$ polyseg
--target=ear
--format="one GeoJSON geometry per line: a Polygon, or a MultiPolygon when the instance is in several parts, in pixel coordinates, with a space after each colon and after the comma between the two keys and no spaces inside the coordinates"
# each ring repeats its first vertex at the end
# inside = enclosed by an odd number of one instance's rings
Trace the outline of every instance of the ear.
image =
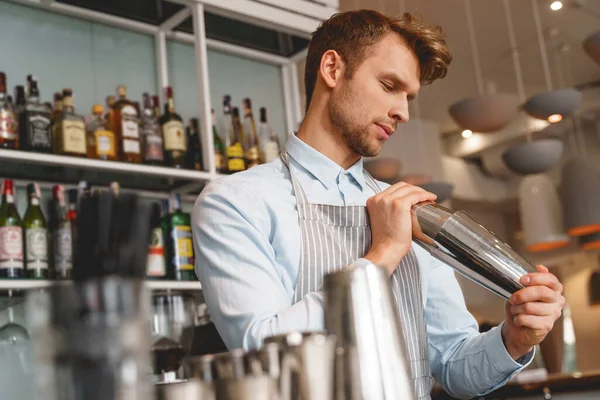
{"type": "Polygon", "coordinates": [[[328,50],[322,55],[319,71],[320,77],[329,88],[334,88],[338,83],[343,76],[345,69],[345,64],[340,55],[334,50],[328,50]]]}

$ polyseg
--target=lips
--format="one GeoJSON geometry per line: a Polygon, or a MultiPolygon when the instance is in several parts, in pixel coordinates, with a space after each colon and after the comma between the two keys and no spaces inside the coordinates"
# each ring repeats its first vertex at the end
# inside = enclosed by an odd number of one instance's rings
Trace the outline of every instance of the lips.
{"type": "Polygon", "coordinates": [[[389,126],[376,123],[375,125],[377,126],[385,137],[386,139],[390,137],[393,134],[394,130],[394,129],[389,126]]]}

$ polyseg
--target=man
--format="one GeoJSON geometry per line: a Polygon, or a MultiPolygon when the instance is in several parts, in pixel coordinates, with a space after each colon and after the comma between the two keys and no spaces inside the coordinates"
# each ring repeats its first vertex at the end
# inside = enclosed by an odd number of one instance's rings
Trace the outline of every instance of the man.
{"type": "Polygon", "coordinates": [[[387,271],[391,281],[404,331],[417,398],[429,399],[433,377],[451,394],[460,398],[482,395],[502,385],[532,359],[533,347],[548,334],[563,308],[562,285],[543,267],[521,279],[528,287],[516,293],[506,305],[506,321],[499,327],[479,335],[475,319],[469,314],[453,271],[411,242],[410,206],[422,201],[435,200],[435,195],[403,182],[390,186],[375,181],[363,170],[362,157],[376,156],[399,124],[408,121],[408,102],[416,97],[419,87],[444,76],[452,57],[440,27],[431,27],[408,14],[394,19],[372,10],[341,13],[324,22],[313,35],[308,51],[305,80],[308,106],[305,118],[297,134],[291,134],[280,159],[211,183],[202,193],[194,206],[193,223],[197,275],[202,283],[207,305],[228,348],[258,348],[265,337],[293,330],[323,330],[323,275],[356,264],[374,263],[387,271]]]}

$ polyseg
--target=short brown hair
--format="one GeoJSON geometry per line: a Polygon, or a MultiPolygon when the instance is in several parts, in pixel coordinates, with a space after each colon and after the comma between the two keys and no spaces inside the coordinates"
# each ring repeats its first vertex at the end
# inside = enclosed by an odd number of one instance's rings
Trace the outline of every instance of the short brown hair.
{"type": "Polygon", "coordinates": [[[444,77],[452,60],[452,53],[445,40],[445,35],[440,26],[436,26],[425,23],[422,19],[408,12],[400,16],[391,17],[374,10],[356,10],[333,15],[330,19],[323,22],[313,34],[308,49],[305,72],[306,109],[310,103],[316,82],[318,72],[323,54],[329,50],[335,50],[342,58],[346,65],[346,76],[350,79],[364,58],[366,49],[370,46],[375,44],[387,34],[391,32],[397,33],[415,53],[419,61],[420,69],[420,81],[422,85],[429,84],[436,80],[444,77]]]}

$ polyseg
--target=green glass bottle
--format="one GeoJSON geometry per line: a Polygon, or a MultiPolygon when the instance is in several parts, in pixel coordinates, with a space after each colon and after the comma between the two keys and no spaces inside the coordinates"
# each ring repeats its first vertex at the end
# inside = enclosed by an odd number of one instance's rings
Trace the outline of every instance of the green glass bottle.
{"type": "Polygon", "coordinates": [[[180,195],[176,193],[171,193],[169,200],[169,213],[163,221],[163,227],[165,234],[167,249],[167,266],[169,275],[173,280],[188,281],[193,281],[197,280],[194,270],[194,252],[192,243],[191,220],[190,215],[181,211],[181,204],[180,195]]]}
{"type": "Polygon", "coordinates": [[[216,172],[220,174],[227,174],[227,164],[225,156],[225,147],[217,130],[216,123],[215,112],[211,109],[212,125],[214,148],[214,157],[216,172]]]}
{"type": "Polygon", "coordinates": [[[65,188],[61,185],[55,185],[53,188],[53,220],[51,226],[52,247],[54,278],[60,280],[71,279],[73,259],[72,232],[72,222],[69,216],[70,214],[67,208],[65,198],[65,188]]]}
{"type": "Polygon", "coordinates": [[[48,264],[48,233],[46,220],[42,212],[40,205],[40,190],[38,184],[32,183],[27,186],[28,202],[28,206],[23,219],[25,252],[25,266],[29,278],[38,279],[48,279],[49,275],[48,264]]]}
{"type": "Polygon", "coordinates": [[[14,185],[12,180],[7,179],[3,181],[2,198],[2,204],[0,207],[0,278],[23,278],[25,274],[23,258],[23,246],[22,223],[17,209],[15,205],[14,192],[14,185]]]}

